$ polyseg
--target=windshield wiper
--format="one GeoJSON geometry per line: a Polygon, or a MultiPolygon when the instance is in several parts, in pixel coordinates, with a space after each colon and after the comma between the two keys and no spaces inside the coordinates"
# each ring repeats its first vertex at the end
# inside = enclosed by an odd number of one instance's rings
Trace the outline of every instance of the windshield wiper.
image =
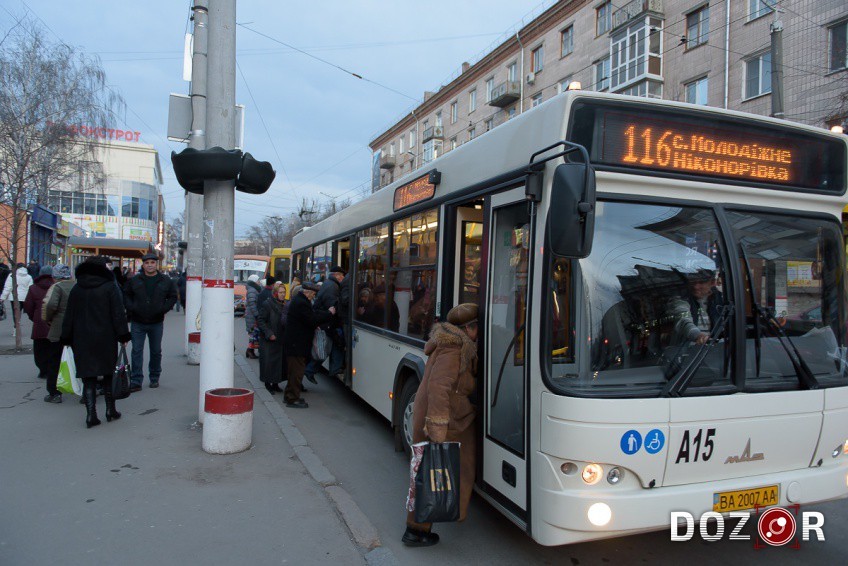
{"type": "MultiPolygon", "coordinates": [[[[733,303],[726,303],[722,309],[721,313],[712,329],[708,338],[698,349],[687,364],[676,373],[669,381],[663,389],[661,395],[665,397],[681,395],[691,382],[697,370],[700,366],[708,353],[710,348],[717,343],[716,340],[721,332],[725,330],[727,323],[734,312],[734,307],[733,303]]],[[[723,366],[723,375],[726,375],[727,370],[726,366],[727,356],[725,356],[723,366]]]]}
{"type": "Polygon", "coordinates": [[[794,368],[800,384],[807,389],[818,389],[819,385],[816,379],[792,340],[786,334],[772,313],[760,306],[756,299],[753,287],[754,283],[749,261],[743,244],[740,241],[740,250],[748,278],[751,304],[755,314],[754,320],[756,335],[756,376],[759,377],[760,369],[760,340],[759,317],[765,322],[767,327],[771,328],[787,355],[794,368]],[[786,346],[787,341],[792,348],[791,350],[786,346]]]}

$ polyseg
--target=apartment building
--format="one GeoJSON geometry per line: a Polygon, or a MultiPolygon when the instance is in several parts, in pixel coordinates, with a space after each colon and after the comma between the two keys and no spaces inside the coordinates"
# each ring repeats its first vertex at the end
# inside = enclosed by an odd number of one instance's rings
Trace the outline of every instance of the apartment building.
{"type": "Polygon", "coordinates": [[[846,27],[848,23],[848,4],[843,0],[785,0],[775,12],[775,0],[633,0],[629,2],[567,0],[556,2],[473,64],[463,63],[461,74],[437,91],[425,93],[423,102],[375,138],[369,145],[374,153],[374,187],[383,187],[447,152],[570,88],[575,88],[681,101],[767,115],[771,114],[771,29],[777,20],[783,26],[784,118],[821,127],[843,125],[848,119],[848,57],[846,53],[846,27]]]}

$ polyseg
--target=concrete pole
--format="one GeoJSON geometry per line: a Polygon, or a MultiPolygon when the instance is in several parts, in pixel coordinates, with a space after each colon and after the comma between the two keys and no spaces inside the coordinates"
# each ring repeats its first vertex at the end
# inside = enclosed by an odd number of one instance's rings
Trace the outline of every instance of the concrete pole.
{"type": "MultiPolygon", "coordinates": [[[[202,302],[203,330],[201,344],[199,407],[199,421],[203,421],[205,392],[211,389],[233,387],[234,373],[233,275],[234,233],[234,180],[222,181],[206,181],[204,186],[203,229],[203,263],[202,302]]],[[[208,88],[207,97],[207,146],[233,149],[235,144],[236,5],[236,0],[215,0],[210,3],[209,16],[208,88]]]]}
{"type": "MultiPolygon", "coordinates": [[[[202,240],[203,234],[203,196],[187,192],[186,197],[187,251],[186,266],[187,270],[184,349],[188,354],[188,334],[200,331],[201,286],[203,270],[202,256],[203,252],[202,240]]],[[[194,37],[193,41],[191,97],[192,113],[192,122],[188,147],[200,150],[206,149],[206,103],[207,81],[208,9],[208,0],[194,0],[194,37]]]]}
{"type": "Polygon", "coordinates": [[[771,93],[772,111],[771,116],[778,118],[784,118],[784,101],[783,78],[783,47],[782,40],[783,24],[779,19],[772,23],[770,28],[771,32],[771,93]]]}

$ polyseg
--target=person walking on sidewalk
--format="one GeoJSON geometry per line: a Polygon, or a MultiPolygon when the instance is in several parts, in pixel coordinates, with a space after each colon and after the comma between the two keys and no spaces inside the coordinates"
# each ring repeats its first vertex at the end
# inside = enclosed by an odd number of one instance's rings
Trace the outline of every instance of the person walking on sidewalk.
{"type": "Polygon", "coordinates": [[[118,342],[127,343],[131,339],[124,307],[112,273],[106,267],[105,259],[95,255],[79,265],[76,270],[77,284],[71,289],[62,325],[61,344],[72,346],[77,376],[83,380],[83,399],[86,409],[86,424],[88,429],[101,423],[96,414],[96,384],[101,379],[106,405],[106,421],[118,420],[122,415],[116,409],[115,400],[112,394],[112,377],[118,358],[118,342]]]}
{"type": "Polygon", "coordinates": [[[60,342],[62,327],[70,293],[75,283],[71,280],[71,272],[69,266],[62,264],[58,264],[52,268],[52,276],[56,282],[48,291],[44,299],[42,309],[42,318],[50,327],[47,337],[49,342],[49,368],[47,374],[47,382],[46,387],[48,392],[43,401],[51,403],[62,403],[62,395],[57,389],[57,379],[61,361],[62,346],[60,342]]]}
{"type": "Polygon", "coordinates": [[[42,308],[45,296],[54,282],[52,275],[52,267],[44,266],[27,292],[22,308],[33,323],[31,334],[33,342],[33,355],[35,363],[39,371],[38,378],[47,379],[50,368],[49,360],[50,350],[48,337],[49,326],[42,318],[42,308]]]}
{"type": "Polygon", "coordinates": [[[14,337],[18,321],[17,318],[21,309],[20,307],[26,296],[29,288],[33,282],[33,278],[28,274],[26,266],[22,263],[18,263],[14,274],[10,274],[5,281],[0,300],[4,302],[9,298],[14,327],[13,327],[12,334],[14,337]],[[15,300],[12,287],[16,283],[17,297],[17,301],[15,300]]]}
{"type": "MultiPolygon", "coordinates": [[[[417,391],[413,408],[413,444],[428,441],[437,443],[446,442],[460,442],[460,476],[459,521],[465,520],[474,482],[475,466],[475,452],[474,423],[476,411],[468,396],[476,389],[478,317],[478,305],[471,303],[465,303],[452,308],[447,315],[447,322],[434,324],[424,351],[428,355],[423,378],[417,391]]],[[[431,531],[432,523],[415,523],[414,512],[409,510],[402,542],[408,546],[431,546],[439,541],[439,536],[431,531]]]]}
{"type": "Polygon", "coordinates": [[[41,266],[35,259],[31,259],[27,267],[27,271],[30,276],[34,279],[38,277],[41,273],[41,266]]]}
{"type": "Polygon", "coordinates": [[[263,303],[259,313],[258,322],[261,333],[260,358],[260,380],[264,383],[266,388],[272,395],[278,392],[283,392],[279,384],[286,379],[287,372],[284,336],[287,312],[287,305],[285,301],[285,287],[280,281],[274,284],[272,296],[263,303]]]}
{"type": "Polygon", "coordinates": [[[262,290],[258,282],[260,278],[255,274],[249,276],[246,286],[245,313],[244,318],[249,341],[245,356],[249,359],[257,359],[258,357],[255,351],[260,347],[259,340],[259,329],[257,323],[257,319],[259,315],[258,302],[258,297],[262,290]]]}
{"type": "Polygon", "coordinates": [[[306,366],[306,360],[310,357],[315,328],[319,325],[329,322],[335,313],[335,307],[331,306],[327,311],[313,311],[312,303],[319,289],[317,284],[306,282],[301,287],[301,291],[289,302],[284,338],[286,348],[288,381],[285,390],[285,398],[286,406],[294,408],[307,408],[308,404],[301,397],[303,376],[306,366]]]}
{"type": "Polygon", "coordinates": [[[163,325],[164,317],[173,307],[177,299],[176,287],[169,277],[159,272],[157,254],[149,253],[143,256],[142,271],[127,282],[124,293],[126,309],[130,317],[132,338],[131,371],[131,392],[141,391],[144,379],[143,365],[145,340],[148,340],[150,358],[148,369],[149,388],[158,388],[161,372],[163,325]]]}
{"type": "MultiPolygon", "coordinates": [[[[4,262],[0,262],[0,291],[2,291],[5,285],[5,283],[11,272],[9,268],[4,262]]],[[[0,322],[6,318],[5,305],[3,301],[0,301],[0,322]]]]}

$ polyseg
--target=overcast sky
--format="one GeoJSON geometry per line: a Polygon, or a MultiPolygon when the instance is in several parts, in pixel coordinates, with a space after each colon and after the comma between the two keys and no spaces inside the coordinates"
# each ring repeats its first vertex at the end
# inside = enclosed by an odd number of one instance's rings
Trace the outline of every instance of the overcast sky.
{"type": "MultiPolygon", "coordinates": [[[[370,182],[371,153],[367,143],[412,108],[425,92],[447,82],[466,60],[474,60],[519,23],[552,4],[552,0],[432,0],[428,2],[397,0],[330,0],[319,2],[240,1],[237,5],[237,59],[243,76],[237,71],[237,102],[245,105],[245,150],[273,164],[278,176],[266,196],[236,195],[236,237],[265,215],[284,214],[296,210],[301,197],[340,198],[355,196],[357,187],[370,182]],[[374,83],[358,79],[263,36],[259,32],[356,73],[374,83]]],[[[62,41],[101,58],[109,81],[127,102],[125,129],[143,132],[140,141],[154,145],[160,153],[168,219],[183,211],[183,192],[177,183],[170,165],[170,152],[183,150],[184,144],[166,141],[168,98],[170,92],[187,94],[189,86],[182,78],[184,34],[189,30],[190,0],[145,0],[137,3],[118,0],[1,0],[0,29],[7,31],[14,19],[29,11],[34,19],[42,21],[53,41],[62,41]]]]}

